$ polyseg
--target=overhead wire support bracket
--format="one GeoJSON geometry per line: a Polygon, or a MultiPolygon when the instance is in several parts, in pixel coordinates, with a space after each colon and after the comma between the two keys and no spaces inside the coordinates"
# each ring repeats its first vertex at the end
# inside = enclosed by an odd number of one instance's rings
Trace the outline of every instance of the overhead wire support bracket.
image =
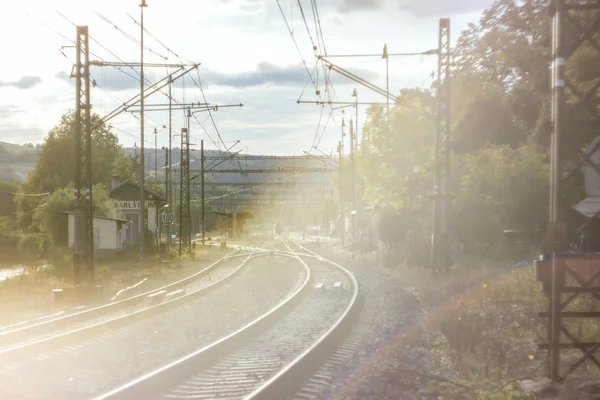
{"type": "Polygon", "coordinates": [[[360,105],[384,105],[387,103],[379,102],[358,102],[352,101],[354,102],[332,101],[319,101],[321,100],[311,101],[301,100],[297,99],[297,104],[305,104],[328,105],[347,105],[352,106],[357,104],[360,105]]]}
{"type": "MultiPolygon", "coordinates": [[[[180,69],[175,75],[171,74],[165,77],[154,84],[145,88],[143,97],[146,98],[155,93],[161,90],[172,82],[184,76],[197,68],[201,65],[199,63],[185,69],[180,69]]],[[[138,104],[141,98],[139,94],[124,102],[122,106],[120,106],[103,117],[101,122],[107,122],[122,113],[127,111],[127,109],[138,104]]]]}
{"type": "MultiPolygon", "coordinates": [[[[142,63],[136,62],[112,62],[100,60],[91,60],[89,64],[93,66],[110,67],[140,67],[142,63]]],[[[192,67],[197,64],[178,64],[156,63],[144,63],[142,66],[152,68],[181,68],[192,67]]]]}
{"type": "MultiPolygon", "coordinates": [[[[380,57],[382,56],[381,52],[376,54],[337,54],[333,55],[329,54],[325,55],[319,55],[318,57],[338,58],[367,57],[380,57]]],[[[396,53],[387,53],[387,56],[415,56],[434,55],[438,54],[438,49],[432,49],[422,52],[418,52],[396,53]]]]}
{"type": "MultiPolygon", "coordinates": [[[[361,85],[393,101],[397,105],[401,105],[411,109],[416,110],[416,107],[404,102],[401,98],[390,93],[386,90],[377,86],[358,76],[333,63],[322,56],[316,55],[317,59],[322,61],[328,69],[332,70],[361,85]]],[[[425,116],[434,121],[437,119],[435,114],[425,110],[417,110],[424,113],[425,116]]]]}
{"type": "MultiPolygon", "coordinates": [[[[173,111],[189,110],[206,111],[210,110],[211,111],[218,111],[219,108],[238,107],[243,107],[243,103],[238,104],[218,105],[201,104],[190,106],[180,106],[172,107],[173,111]]],[[[168,111],[168,108],[155,108],[150,110],[144,110],[147,111],[168,111]]],[[[136,113],[141,111],[137,108],[133,110],[129,109],[125,110],[129,112],[136,113]]]]}

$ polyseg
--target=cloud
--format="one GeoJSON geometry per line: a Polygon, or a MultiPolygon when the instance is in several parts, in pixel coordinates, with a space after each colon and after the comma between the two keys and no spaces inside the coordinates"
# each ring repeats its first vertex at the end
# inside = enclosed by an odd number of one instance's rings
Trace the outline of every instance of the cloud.
{"type": "MultiPolygon", "coordinates": [[[[244,88],[264,85],[285,86],[303,86],[306,82],[308,78],[306,69],[302,64],[298,64],[281,67],[267,62],[262,62],[257,65],[256,70],[246,72],[225,74],[214,71],[209,71],[205,74],[213,84],[221,86],[227,86],[239,88],[244,88]]],[[[354,69],[352,72],[367,80],[376,78],[378,75],[370,71],[354,69]]],[[[337,83],[345,82],[336,74],[332,74],[332,82],[337,83]]]]}
{"type": "MultiPolygon", "coordinates": [[[[306,68],[301,63],[285,66],[280,66],[267,62],[259,62],[254,70],[249,71],[225,73],[209,69],[200,72],[203,84],[236,88],[242,89],[267,85],[282,87],[288,86],[303,87],[308,79],[306,68]]],[[[90,73],[93,80],[99,87],[111,91],[139,90],[139,77],[136,72],[129,68],[121,71],[111,67],[102,72],[101,67],[92,67],[90,73]]],[[[375,79],[380,75],[368,70],[354,68],[351,72],[367,80],[375,79]]],[[[156,82],[164,77],[148,70],[145,74],[149,82],[156,82]]],[[[335,73],[331,75],[332,82],[340,84],[348,83],[347,79],[335,73]]],[[[61,70],[54,76],[60,80],[71,81],[69,74],[61,70]]],[[[181,78],[173,84],[173,88],[182,89],[184,84],[181,78]]],[[[189,88],[192,84],[190,79],[186,79],[185,87],[189,88]]],[[[196,74],[192,71],[192,77],[197,81],[196,74]]],[[[313,67],[309,65],[309,71],[313,67]]]]}
{"type": "Polygon", "coordinates": [[[68,73],[64,71],[59,71],[56,75],[55,73],[55,77],[61,80],[68,80],[70,77],[68,73]]]}
{"type": "MultiPolygon", "coordinates": [[[[2,119],[9,118],[17,114],[21,114],[25,112],[26,110],[20,107],[12,105],[0,105],[0,118],[2,119]]],[[[0,126],[2,126],[1,123],[0,126]]]]}
{"type": "Polygon", "coordinates": [[[494,0],[342,0],[340,7],[340,11],[347,12],[362,10],[378,10],[387,2],[396,3],[400,9],[408,11],[418,17],[442,16],[452,14],[480,10],[492,4],[494,0]]]}
{"type": "Polygon", "coordinates": [[[0,86],[10,86],[15,87],[19,89],[28,89],[39,84],[43,80],[39,77],[33,76],[23,76],[17,81],[8,82],[4,82],[0,81],[0,86]]]}
{"type": "Polygon", "coordinates": [[[345,12],[360,10],[375,10],[381,8],[385,0],[343,0],[340,7],[340,11],[345,12]]]}
{"type": "Polygon", "coordinates": [[[242,88],[267,84],[281,85],[296,84],[303,84],[307,73],[301,64],[282,67],[266,62],[262,62],[257,65],[257,70],[239,73],[225,74],[214,71],[207,74],[213,83],[217,85],[237,87],[242,88]]]}
{"type": "Polygon", "coordinates": [[[18,143],[24,143],[29,142],[36,143],[43,142],[45,136],[45,132],[41,129],[33,126],[28,127],[6,126],[0,126],[0,138],[1,136],[3,141],[18,143]]]}
{"type": "Polygon", "coordinates": [[[481,10],[491,5],[494,0],[400,0],[400,7],[410,12],[418,17],[427,17],[436,16],[443,17],[452,14],[481,10]]]}

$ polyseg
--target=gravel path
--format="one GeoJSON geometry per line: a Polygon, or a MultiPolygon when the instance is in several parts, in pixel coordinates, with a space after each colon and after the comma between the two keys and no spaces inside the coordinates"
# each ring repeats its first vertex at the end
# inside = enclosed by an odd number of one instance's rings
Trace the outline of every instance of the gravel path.
{"type": "MultiPolygon", "coordinates": [[[[328,375],[332,377],[328,388],[319,394],[315,399],[365,400],[404,399],[411,399],[415,398],[412,394],[407,397],[407,389],[413,390],[396,374],[391,374],[386,368],[390,364],[400,368],[403,359],[420,359],[430,363],[429,349],[414,349],[406,344],[409,339],[422,334],[416,322],[425,315],[423,308],[417,299],[404,289],[400,281],[388,274],[371,259],[357,257],[353,259],[334,242],[317,247],[313,244],[305,245],[320,255],[342,265],[352,272],[359,282],[363,305],[358,322],[349,333],[349,340],[360,343],[352,346],[356,349],[343,363],[335,362],[346,365],[332,370],[324,366],[316,373],[328,375]]],[[[411,374],[410,379],[414,381],[415,376],[411,374]]]]}
{"type": "Polygon", "coordinates": [[[36,359],[2,362],[0,369],[0,398],[6,399],[73,398],[87,398],[98,395],[210,343],[267,311],[300,284],[302,277],[299,266],[289,260],[267,264],[266,258],[259,258],[252,261],[243,272],[231,281],[213,292],[160,314],[113,331],[39,355],[36,359]]]}

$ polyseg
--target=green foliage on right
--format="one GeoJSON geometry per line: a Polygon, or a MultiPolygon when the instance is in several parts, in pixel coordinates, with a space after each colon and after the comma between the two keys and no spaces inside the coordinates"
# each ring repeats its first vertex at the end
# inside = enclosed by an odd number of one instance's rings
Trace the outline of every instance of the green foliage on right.
{"type": "Polygon", "coordinates": [[[490,146],[462,157],[462,176],[454,207],[454,230],[466,246],[466,252],[485,251],[501,241],[504,229],[516,229],[527,230],[543,227],[548,216],[549,166],[545,152],[535,144],[529,143],[516,148],[508,146],[490,146]]]}
{"type": "MultiPolygon", "coordinates": [[[[550,118],[550,57],[551,29],[547,12],[548,0],[529,0],[521,2],[498,0],[483,13],[479,23],[469,25],[459,38],[453,50],[455,63],[451,80],[451,105],[452,127],[450,191],[453,195],[452,244],[454,251],[495,257],[505,252],[503,230],[544,230],[548,218],[550,118]]],[[[398,102],[387,117],[382,106],[372,106],[367,111],[362,133],[365,143],[357,157],[365,205],[376,208],[375,225],[381,240],[389,250],[396,243],[418,240],[418,245],[407,245],[406,255],[419,250],[423,254],[430,245],[433,186],[433,162],[436,133],[435,117],[436,105],[435,82],[430,90],[401,90],[398,102]]],[[[579,90],[589,89],[600,80],[598,52],[586,44],[574,53],[569,62],[570,79],[579,90]]],[[[598,137],[593,124],[577,127],[578,137],[598,137]]],[[[576,163],[580,159],[565,159],[565,163],[576,163]]],[[[595,97],[596,108],[600,108],[600,97],[595,97]]],[[[581,113],[591,113],[590,108],[581,113]]]]}

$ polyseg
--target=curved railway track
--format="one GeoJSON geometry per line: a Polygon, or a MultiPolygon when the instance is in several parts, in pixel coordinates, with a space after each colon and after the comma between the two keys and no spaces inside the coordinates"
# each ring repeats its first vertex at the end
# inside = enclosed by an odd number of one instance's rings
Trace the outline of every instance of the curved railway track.
{"type": "Polygon", "coordinates": [[[0,360],[6,357],[25,357],[33,355],[42,347],[67,344],[78,336],[92,334],[96,331],[113,329],[137,319],[145,318],[149,314],[176,305],[185,300],[217,287],[235,275],[255,253],[255,251],[246,252],[238,249],[199,271],[189,276],[167,285],[124,299],[74,313],[46,319],[39,322],[10,329],[0,331],[0,360]],[[242,258],[242,262],[234,263],[230,262],[238,258],[242,258]]]}
{"type": "Polygon", "coordinates": [[[99,399],[154,399],[158,398],[187,399],[243,398],[264,399],[286,398],[294,386],[296,374],[311,368],[321,355],[337,345],[343,332],[357,311],[358,283],[352,274],[344,268],[302,248],[302,253],[291,248],[289,244],[283,241],[287,250],[269,250],[269,257],[286,257],[300,262],[307,272],[307,279],[291,296],[283,300],[275,307],[238,330],[215,342],[96,398],[99,399]],[[309,258],[310,268],[305,260],[309,258]]]}
{"type": "Polygon", "coordinates": [[[19,357],[3,359],[0,365],[0,398],[91,398],[160,366],[166,361],[177,359],[200,347],[208,345],[261,315],[308,279],[299,267],[289,268],[279,260],[266,261],[268,253],[256,252],[248,261],[253,261],[235,279],[206,295],[189,298],[142,319],[96,331],[82,337],[74,337],[62,346],[39,349],[34,356],[23,359],[19,357]]]}

